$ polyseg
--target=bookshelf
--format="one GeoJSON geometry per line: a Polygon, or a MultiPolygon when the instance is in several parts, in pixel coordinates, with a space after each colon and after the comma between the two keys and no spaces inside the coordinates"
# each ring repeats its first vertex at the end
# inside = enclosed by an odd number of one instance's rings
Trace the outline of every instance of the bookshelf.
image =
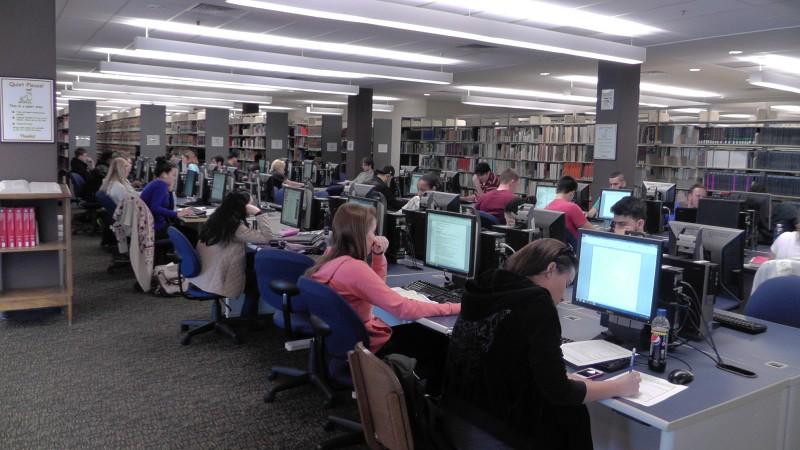
{"type": "Polygon", "coordinates": [[[32,246],[8,247],[0,248],[0,311],[9,311],[33,309],[49,307],[66,307],[68,323],[72,324],[73,310],[73,282],[72,269],[70,192],[66,185],[58,185],[61,192],[45,193],[0,193],[0,208],[34,208],[36,242],[32,246]]]}
{"type": "Polygon", "coordinates": [[[255,113],[232,116],[229,122],[229,147],[232,152],[236,152],[240,161],[251,162],[255,161],[256,154],[260,154],[264,158],[267,147],[267,120],[266,113],[255,113]]]}
{"type": "Polygon", "coordinates": [[[201,161],[205,160],[206,132],[206,118],[205,111],[190,113],[175,113],[166,117],[166,149],[175,151],[190,150],[194,152],[201,161]]]}
{"type": "Polygon", "coordinates": [[[141,136],[141,112],[140,108],[135,108],[128,111],[110,114],[103,117],[97,124],[97,148],[98,152],[109,151],[120,153],[126,153],[131,156],[135,155],[136,147],[140,146],[141,136]]]}
{"type": "Polygon", "coordinates": [[[293,151],[293,158],[296,160],[311,159],[321,155],[322,149],[322,128],[321,121],[311,118],[306,124],[295,124],[293,132],[289,134],[292,138],[290,144],[293,151]]]}
{"type": "Polygon", "coordinates": [[[534,194],[537,183],[553,184],[563,175],[570,175],[583,182],[591,182],[593,174],[594,123],[567,122],[574,117],[549,117],[535,116],[522,118],[510,117],[486,117],[455,119],[402,119],[400,164],[416,166],[423,169],[459,172],[461,186],[473,190],[472,176],[477,162],[487,162],[496,174],[508,168],[514,168],[522,178],[517,193],[534,194]]]}
{"type": "Polygon", "coordinates": [[[755,123],[748,122],[664,123],[640,123],[639,132],[637,164],[638,175],[643,180],[675,183],[679,189],[687,189],[694,183],[702,183],[710,190],[735,191],[748,191],[752,183],[756,182],[766,187],[767,191],[777,197],[800,200],[800,122],[780,121],[764,121],[755,123]]]}
{"type": "Polygon", "coordinates": [[[56,123],[56,138],[57,146],[58,164],[57,166],[59,171],[70,172],[70,163],[69,134],[69,108],[68,106],[61,109],[61,114],[57,116],[56,123]]]}

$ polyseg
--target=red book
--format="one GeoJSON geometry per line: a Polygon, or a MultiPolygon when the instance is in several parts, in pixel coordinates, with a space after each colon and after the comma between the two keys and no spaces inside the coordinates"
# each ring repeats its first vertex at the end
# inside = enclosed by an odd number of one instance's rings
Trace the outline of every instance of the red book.
{"type": "Polygon", "coordinates": [[[25,211],[25,220],[26,242],[26,247],[33,247],[36,245],[35,240],[35,236],[34,232],[35,228],[34,217],[34,211],[33,207],[26,207],[24,213],[25,211]]]}
{"type": "Polygon", "coordinates": [[[31,246],[36,246],[39,244],[38,239],[37,224],[35,212],[35,208],[30,206],[29,211],[30,209],[31,233],[31,246]]]}
{"type": "Polygon", "coordinates": [[[6,248],[7,246],[6,232],[5,221],[5,216],[7,208],[0,208],[0,248],[6,248]]]}
{"type": "Polygon", "coordinates": [[[21,248],[25,246],[24,243],[25,232],[23,212],[23,208],[14,208],[14,215],[15,237],[16,248],[21,248]]]}
{"type": "Polygon", "coordinates": [[[5,225],[7,245],[8,248],[14,248],[16,247],[14,215],[14,208],[6,208],[4,212],[5,225]]]}

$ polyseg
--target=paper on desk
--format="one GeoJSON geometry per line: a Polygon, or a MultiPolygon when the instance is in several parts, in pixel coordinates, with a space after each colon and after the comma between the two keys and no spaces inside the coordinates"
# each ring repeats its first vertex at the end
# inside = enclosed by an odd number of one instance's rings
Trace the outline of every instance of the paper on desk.
{"type": "MultiPolygon", "coordinates": [[[[628,400],[646,407],[653,406],[686,389],[689,386],[673,384],[666,380],[644,373],[639,372],[641,379],[639,393],[633,397],[622,397],[628,400]]],[[[612,380],[624,375],[624,373],[609,379],[612,380]]]]}
{"type": "Polygon", "coordinates": [[[401,287],[393,287],[392,289],[400,295],[406,298],[417,301],[432,303],[436,303],[424,295],[419,293],[415,291],[407,290],[401,287]]]}
{"type": "Polygon", "coordinates": [[[561,349],[565,360],[569,363],[575,366],[585,366],[625,358],[630,358],[631,354],[631,350],[626,349],[615,344],[602,340],[587,340],[562,344],[561,349]]]}

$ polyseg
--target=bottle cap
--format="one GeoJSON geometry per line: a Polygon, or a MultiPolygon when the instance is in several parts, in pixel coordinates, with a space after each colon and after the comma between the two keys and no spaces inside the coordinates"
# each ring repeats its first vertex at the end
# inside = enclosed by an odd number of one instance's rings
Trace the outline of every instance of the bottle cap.
{"type": "Polygon", "coordinates": [[[667,312],[665,308],[658,308],[657,311],[657,316],[666,316],[667,312]]]}

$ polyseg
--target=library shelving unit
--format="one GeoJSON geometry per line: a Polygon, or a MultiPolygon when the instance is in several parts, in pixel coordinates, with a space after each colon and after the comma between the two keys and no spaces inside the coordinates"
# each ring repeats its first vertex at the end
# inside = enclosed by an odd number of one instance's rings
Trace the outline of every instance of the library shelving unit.
{"type": "Polygon", "coordinates": [[[240,161],[253,162],[257,153],[265,157],[267,141],[267,135],[266,124],[267,120],[266,113],[256,113],[231,116],[229,124],[229,149],[236,152],[240,161]]]}
{"type": "Polygon", "coordinates": [[[291,138],[290,147],[293,151],[292,157],[296,160],[309,159],[319,156],[322,151],[322,127],[320,119],[309,118],[307,124],[295,124],[293,132],[289,134],[291,138]]]}
{"type": "Polygon", "coordinates": [[[61,109],[61,114],[57,116],[56,127],[56,136],[58,160],[58,171],[70,171],[70,165],[69,136],[69,108],[68,106],[61,109]]]}
{"type": "Polygon", "coordinates": [[[206,132],[205,110],[191,113],[173,113],[166,117],[166,131],[167,149],[175,151],[188,150],[192,150],[202,162],[205,158],[206,132]]]}
{"type": "Polygon", "coordinates": [[[0,248],[0,311],[24,310],[51,307],[66,307],[68,323],[72,323],[73,311],[73,281],[72,270],[70,192],[66,185],[59,184],[60,192],[44,193],[0,193],[0,208],[33,208],[35,220],[35,233],[38,237],[32,246],[6,247],[0,248]]]}
{"type": "Polygon", "coordinates": [[[496,174],[508,168],[514,168],[522,178],[517,193],[534,194],[537,183],[552,185],[562,176],[570,175],[582,182],[592,182],[593,168],[594,123],[576,123],[585,119],[580,116],[560,116],[556,117],[540,116],[521,117],[513,116],[480,116],[445,119],[402,119],[400,164],[416,166],[422,169],[458,172],[461,186],[467,189],[473,189],[472,176],[477,162],[487,162],[496,174]]]}
{"type": "Polygon", "coordinates": [[[800,200],[800,122],[772,120],[752,121],[744,122],[653,122],[640,123],[639,132],[637,166],[640,178],[644,180],[675,183],[679,189],[688,189],[693,183],[702,183],[710,190],[747,192],[754,182],[764,186],[768,192],[779,198],[800,200]]]}
{"type": "Polygon", "coordinates": [[[114,113],[103,117],[97,124],[97,146],[98,152],[109,150],[115,152],[124,152],[133,156],[137,147],[140,145],[141,135],[141,112],[140,108],[135,108],[128,111],[114,113]]]}

